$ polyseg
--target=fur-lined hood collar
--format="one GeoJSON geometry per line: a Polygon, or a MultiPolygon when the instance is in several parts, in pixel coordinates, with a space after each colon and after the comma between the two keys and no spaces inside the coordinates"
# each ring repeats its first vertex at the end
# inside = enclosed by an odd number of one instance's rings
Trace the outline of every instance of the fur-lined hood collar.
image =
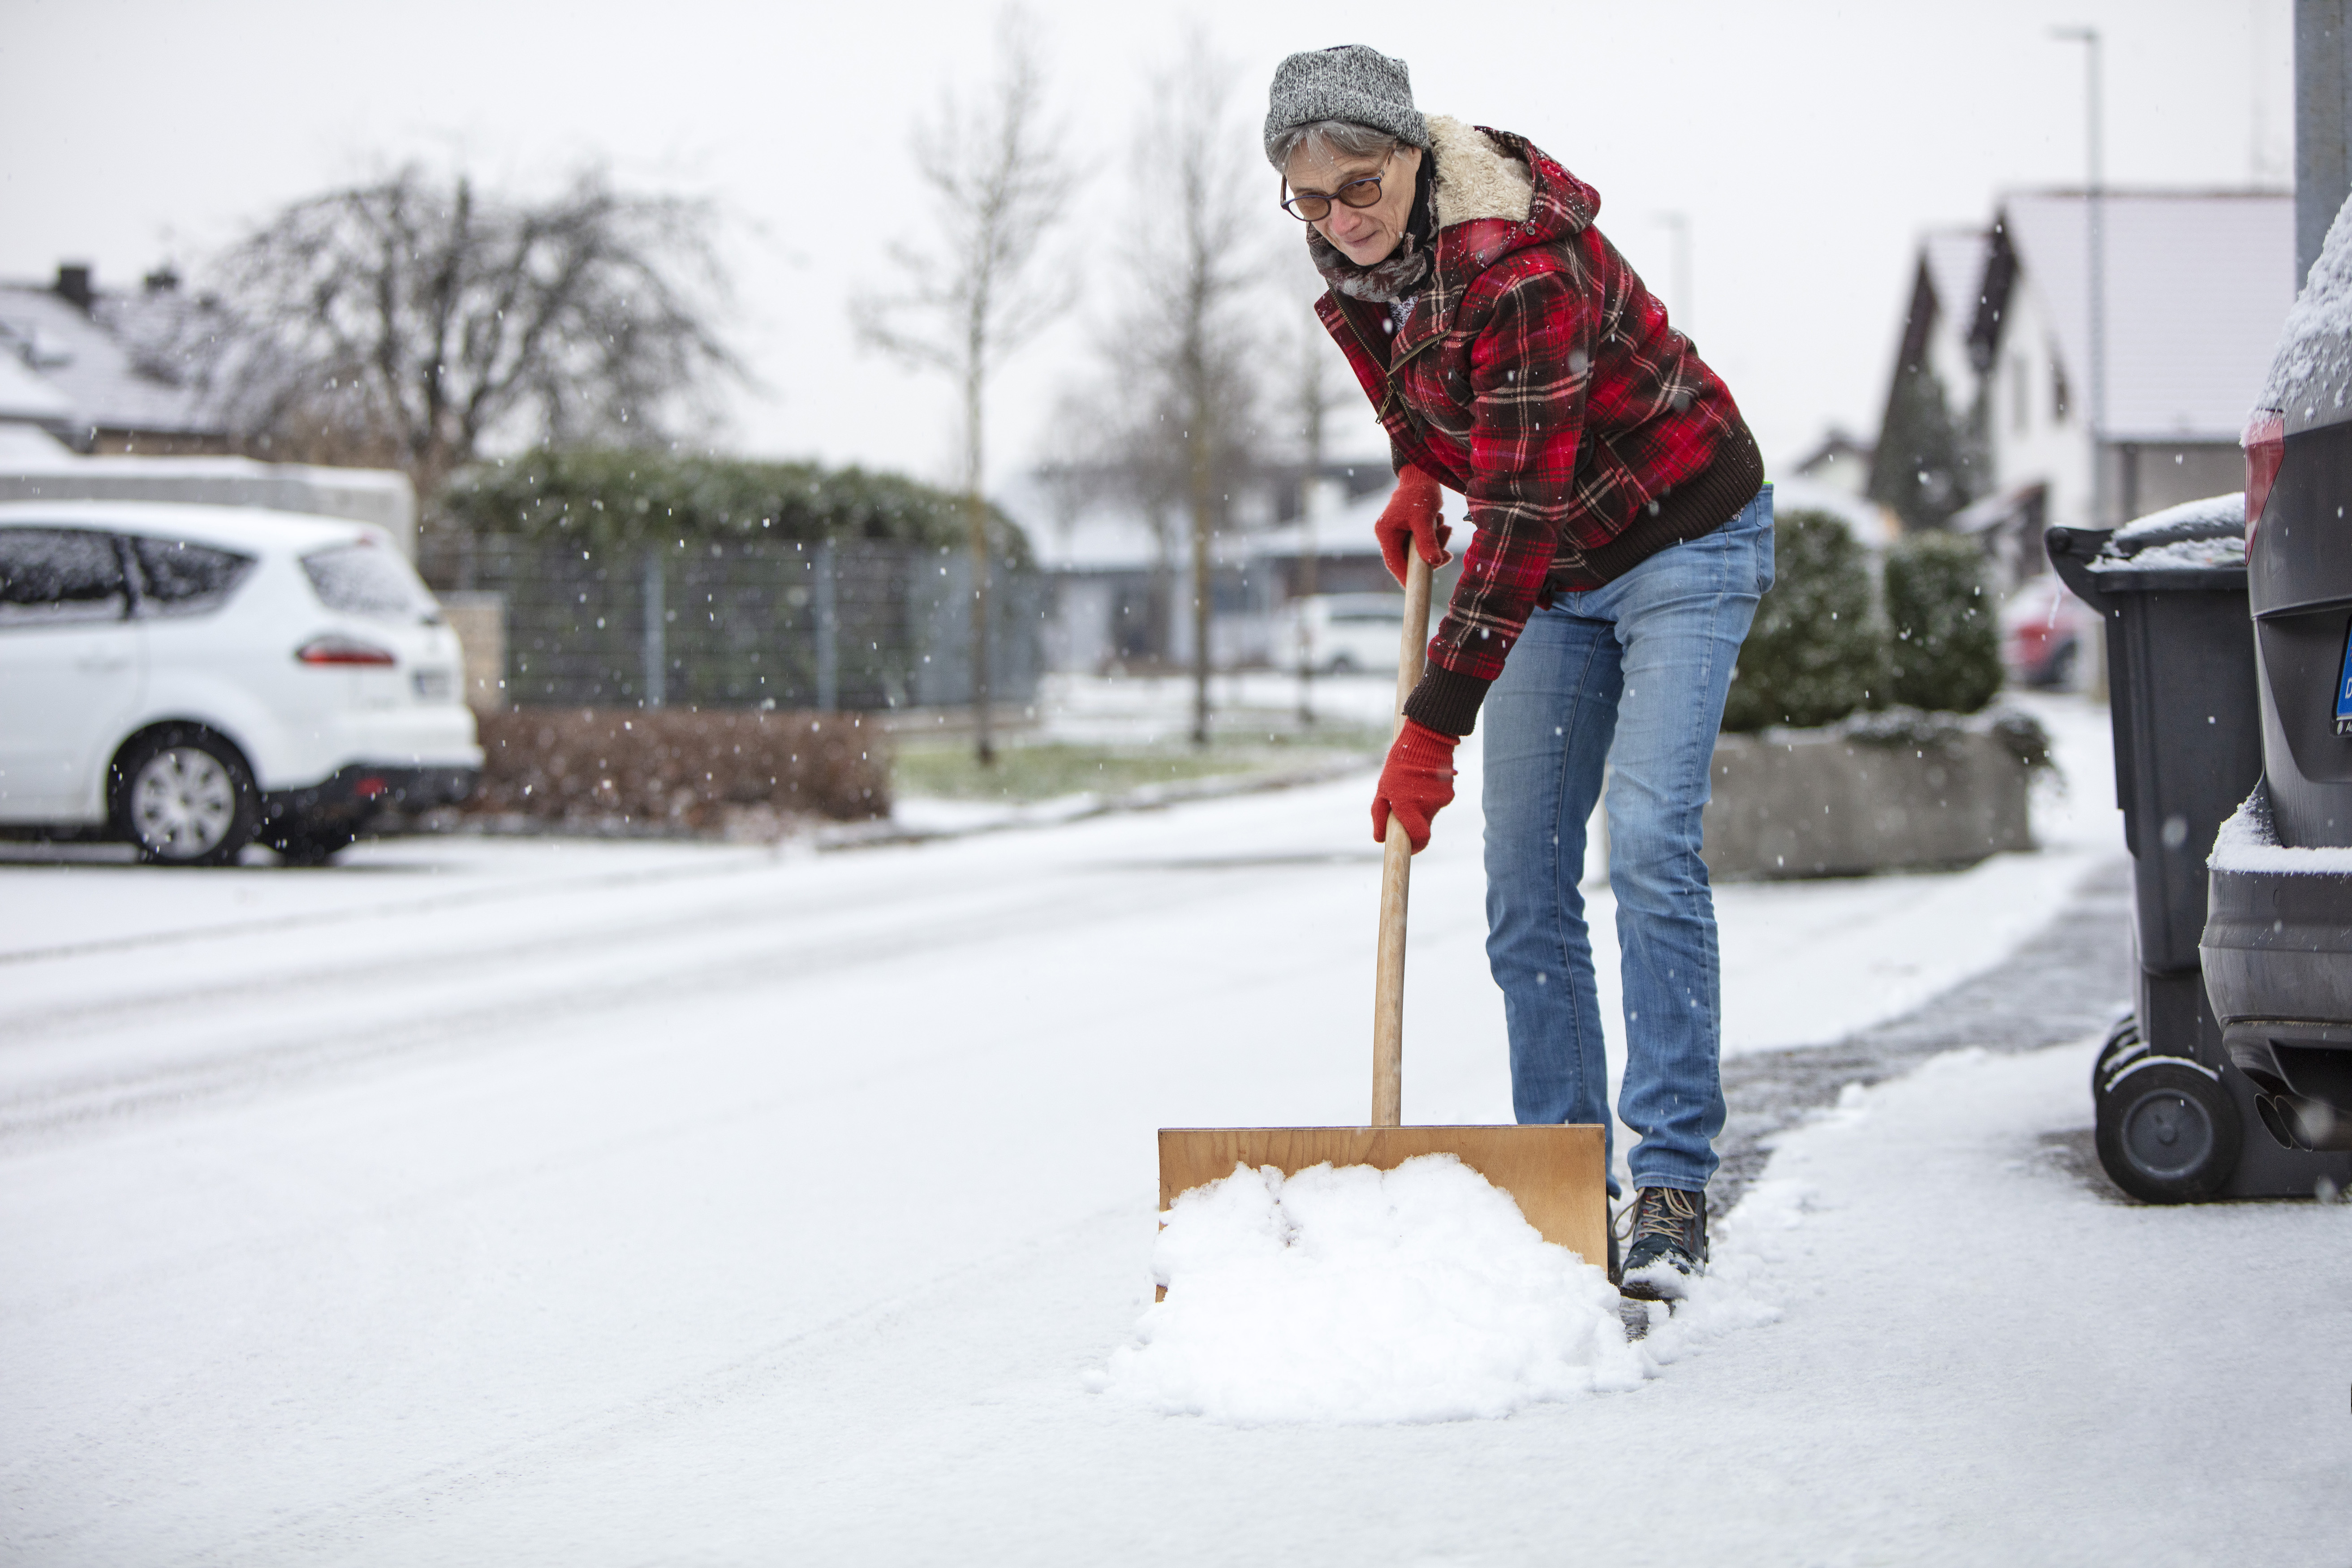
{"type": "Polygon", "coordinates": [[[1428,121],[1436,172],[1434,195],[1436,223],[1440,231],[1467,222],[1494,217],[1515,223],[1526,221],[1532,208],[1532,175],[1525,162],[1507,153],[1482,130],[1449,117],[1430,116],[1428,121]]]}
{"type": "MultiPolygon", "coordinates": [[[[1434,167],[1434,273],[1457,288],[1512,250],[1564,238],[1589,226],[1598,213],[1599,195],[1521,137],[1433,114],[1428,118],[1434,167]]],[[[1371,268],[1359,268],[1310,227],[1307,235],[1309,252],[1324,277],[1342,294],[1374,300],[1397,297],[1391,274],[1411,270],[1408,291],[1416,290],[1433,269],[1419,256],[1399,255],[1371,268]]]]}

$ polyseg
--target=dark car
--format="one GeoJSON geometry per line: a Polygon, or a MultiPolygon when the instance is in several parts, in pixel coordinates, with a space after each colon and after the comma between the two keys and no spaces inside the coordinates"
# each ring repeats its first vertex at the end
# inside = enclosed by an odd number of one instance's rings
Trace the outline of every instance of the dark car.
{"type": "Polygon", "coordinates": [[[2290,317],[2264,393],[2245,433],[2249,591],[2258,662],[2263,783],[2219,836],[2211,863],[2209,913],[2201,945],[2208,994],[2232,1063],[2263,1091],[2256,1104],[2269,1134],[2288,1149],[2352,1151],[2352,225],[2340,216],[2290,317]]]}

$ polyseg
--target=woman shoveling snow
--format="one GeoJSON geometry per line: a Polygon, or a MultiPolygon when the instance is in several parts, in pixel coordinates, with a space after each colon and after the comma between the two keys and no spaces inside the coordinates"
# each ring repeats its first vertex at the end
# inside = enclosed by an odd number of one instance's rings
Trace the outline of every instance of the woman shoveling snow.
{"type": "Polygon", "coordinates": [[[1608,763],[1611,876],[1618,910],[1628,1048],[1618,1112],[1639,1139],[1626,1161],[1635,1192],[1611,1237],[1611,1273],[1629,1297],[1676,1300],[1707,1258],[1704,1198],[1726,1110],[1718,1078],[1719,989],[1715,909],[1699,847],[1712,752],[1738,651],[1772,574],[1772,500],[1756,446],[1728,391],[1593,223],[1599,195],[1524,138],[1420,112],[1403,62],[1355,45],[1288,57],[1272,82],[1264,145],[1328,288],[1317,311],[1355,370],[1391,438],[1399,485],[1375,528],[1391,572],[1403,581],[1408,548],[1433,566],[1449,562],[1443,490],[1465,495],[1475,535],[1372,802],[1375,838],[1394,813],[1420,850],[1453,792],[1454,749],[1484,711],[1489,967],[1506,996],[1516,1120],[1522,1124],[1608,1123],[1605,1056],[1580,879],[1588,822],[1608,763]]]}

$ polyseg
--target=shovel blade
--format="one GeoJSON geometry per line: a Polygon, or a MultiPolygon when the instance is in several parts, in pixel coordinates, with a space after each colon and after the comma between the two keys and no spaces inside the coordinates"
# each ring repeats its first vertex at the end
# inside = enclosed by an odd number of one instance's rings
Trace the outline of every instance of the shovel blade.
{"type": "Polygon", "coordinates": [[[1324,1163],[1391,1169],[1408,1159],[1429,1153],[1452,1153],[1516,1201],[1524,1217],[1547,1241],[1568,1247],[1591,1265],[1605,1267],[1607,1222],[1603,1128],[1597,1125],[1452,1126],[1221,1129],[1163,1129],[1159,1131],[1160,1209],[1164,1212],[1180,1193],[1232,1174],[1236,1164],[1276,1167],[1287,1174],[1324,1163]]]}

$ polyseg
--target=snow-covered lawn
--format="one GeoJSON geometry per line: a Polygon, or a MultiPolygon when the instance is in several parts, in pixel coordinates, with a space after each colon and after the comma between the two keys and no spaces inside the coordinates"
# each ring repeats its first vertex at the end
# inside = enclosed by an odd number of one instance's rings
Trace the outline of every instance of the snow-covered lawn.
{"type": "MultiPolygon", "coordinates": [[[[1780,1310],[1772,1325],[1659,1341],[1672,1359],[1639,1391],[1542,1405],[1503,1421],[1389,1427],[1231,1428],[1089,1392],[1149,1300],[1155,1126],[1353,1122],[1365,1114],[1375,858],[1360,779],[1035,830],[835,855],[716,846],[458,839],[367,845],[335,870],[176,874],[16,857],[0,869],[0,1560],[13,1563],[1533,1562],[1619,1559],[1665,1528],[1696,1561],[2262,1561],[2319,1542],[2344,1460],[2348,1213],[2301,1205],[2152,1211],[2106,1202],[2043,1142],[2086,1122],[2084,1048],[1942,1062],[1794,1135],[1721,1239],[1726,1282],[1780,1310]]],[[[2096,713],[2053,704],[2074,786],[2043,851],[1951,876],[1723,889],[1730,1047],[1826,1041],[2000,960],[2116,841],[2096,713]]],[[[1405,1072],[1410,1121],[1507,1121],[1500,1006],[1483,969],[1475,779],[1417,866],[1405,1072]]]]}

